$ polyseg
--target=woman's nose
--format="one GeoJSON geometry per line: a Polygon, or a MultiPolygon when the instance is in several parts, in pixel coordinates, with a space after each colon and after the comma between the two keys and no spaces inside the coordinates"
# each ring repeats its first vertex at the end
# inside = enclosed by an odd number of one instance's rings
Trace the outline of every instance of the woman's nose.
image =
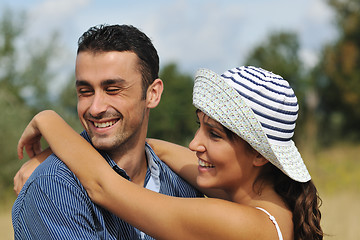
{"type": "Polygon", "coordinates": [[[189,144],[189,149],[193,151],[200,152],[204,152],[206,149],[203,143],[203,137],[200,129],[198,129],[193,139],[189,144]]]}

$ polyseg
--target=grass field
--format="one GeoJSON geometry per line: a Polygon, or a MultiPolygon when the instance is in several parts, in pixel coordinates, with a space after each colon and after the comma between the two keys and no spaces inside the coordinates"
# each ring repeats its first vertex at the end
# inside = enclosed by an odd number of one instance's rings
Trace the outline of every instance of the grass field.
{"type": "MultiPolygon", "coordinates": [[[[326,233],[325,240],[359,240],[360,238],[360,181],[360,146],[342,145],[323,150],[315,154],[305,154],[305,158],[318,189],[323,202],[321,209],[322,213],[322,226],[325,233],[326,233]]],[[[9,240],[13,239],[13,232],[11,222],[11,210],[12,204],[7,202],[0,205],[0,231],[2,240],[9,240]]]]}
{"type": "Polygon", "coordinates": [[[324,199],[322,210],[323,217],[322,222],[322,226],[325,233],[329,235],[323,239],[334,240],[360,240],[360,230],[359,226],[360,220],[360,207],[359,200],[360,194],[348,193],[343,193],[341,194],[337,194],[330,197],[324,197],[323,201],[324,199]]]}
{"type": "Polygon", "coordinates": [[[9,240],[14,239],[13,236],[13,231],[11,221],[11,206],[10,206],[7,208],[2,210],[2,212],[0,212],[0,225],[1,239],[5,240],[9,240]]]}

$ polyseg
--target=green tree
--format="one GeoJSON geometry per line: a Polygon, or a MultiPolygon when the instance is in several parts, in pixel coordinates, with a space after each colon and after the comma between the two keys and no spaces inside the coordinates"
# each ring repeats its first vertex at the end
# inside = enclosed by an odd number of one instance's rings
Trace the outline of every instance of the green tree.
{"type": "Polygon", "coordinates": [[[19,37],[23,31],[24,19],[24,14],[20,14],[14,17],[11,11],[5,10],[0,21],[0,64],[1,68],[0,75],[0,89],[4,90],[4,92],[8,92],[12,97],[12,101],[23,102],[19,89],[18,85],[21,78],[17,71],[15,67],[18,59],[16,48],[16,41],[19,37]]]}
{"type": "Polygon", "coordinates": [[[192,77],[185,74],[181,74],[178,70],[176,64],[169,64],[162,69],[160,76],[164,83],[164,91],[160,103],[156,108],[151,110],[148,133],[149,137],[157,138],[166,140],[181,144],[188,144],[195,132],[197,126],[196,121],[195,109],[192,104],[192,94],[193,82],[192,77]]]}
{"type": "Polygon", "coordinates": [[[0,124],[2,136],[0,140],[0,150],[1,154],[0,163],[3,166],[0,170],[0,194],[5,195],[12,186],[11,181],[12,178],[18,165],[16,151],[17,138],[21,135],[21,128],[25,127],[23,122],[31,119],[32,112],[25,105],[25,100],[21,97],[21,93],[17,85],[21,77],[15,68],[18,58],[15,44],[15,40],[21,35],[23,28],[24,15],[20,14],[16,17],[9,11],[5,11],[0,22],[0,67],[0,106],[2,110],[2,116],[0,119],[0,124]]]}
{"type": "Polygon", "coordinates": [[[279,32],[271,34],[271,35],[252,50],[246,60],[245,64],[250,65],[257,66],[273,72],[280,75],[290,83],[298,97],[304,95],[305,82],[304,81],[304,70],[302,62],[299,55],[299,48],[300,46],[297,34],[290,32],[279,32]]]}
{"type": "Polygon", "coordinates": [[[0,120],[0,130],[2,134],[0,141],[0,153],[1,151],[0,163],[2,167],[0,170],[0,195],[3,196],[12,192],[12,180],[16,172],[23,162],[17,161],[16,147],[19,138],[26,125],[31,119],[35,113],[51,105],[49,86],[54,75],[50,65],[56,54],[57,44],[54,40],[56,35],[48,42],[39,44],[39,39],[36,45],[32,43],[29,39],[25,39],[25,29],[26,17],[24,13],[15,13],[8,9],[5,9],[0,20],[0,107],[2,110],[2,116],[0,120]],[[26,45],[23,48],[18,44],[20,40],[26,45]]]}
{"type": "Polygon", "coordinates": [[[62,90],[57,101],[54,103],[53,108],[65,119],[68,124],[78,132],[84,131],[80,121],[79,120],[77,112],[77,96],[75,84],[75,77],[73,73],[69,78],[62,90]]]}
{"type": "Polygon", "coordinates": [[[36,110],[41,110],[52,107],[54,99],[54,94],[49,90],[55,90],[50,88],[54,82],[56,74],[51,68],[51,64],[55,59],[58,54],[59,45],[56,39],[58,39],[58,34],[54,33],[51,37],[49,41],[43,42],[46,41],[41,39],[34,43],[30,42],[26,49],[26,54],[29,59],[26,63],[24,69],[22,69],[18,72],[21,78],[18,79],[16,87],[29,106],[36,110]]]}
{"type": "Polygon", "coordinates": [[[360,75],[360,2],[357,0],[328,0],[329,5],[332,7],[336,14],[336,21],[338,32],[338,38],[335,42],[324,47],[322,59],[317,68],[317,77],[319,80],[317,86],[320,92],[323,127],[323,132],[327,133],[331,132],[326,139],[331,140],[347,137],[351,139],[359,139],[360,133],[360,75]]]}

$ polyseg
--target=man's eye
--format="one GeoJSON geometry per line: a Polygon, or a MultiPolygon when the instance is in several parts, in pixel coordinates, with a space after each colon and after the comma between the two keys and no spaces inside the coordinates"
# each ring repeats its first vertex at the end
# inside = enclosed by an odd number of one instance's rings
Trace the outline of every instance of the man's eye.
{"type": "Polygon", "coordinates": [[[110,87],[112,88],[107,88],[106,91],[107,92],[110,94],[114,94],[118,93],[121,89],[120,88],[110,87]]]}
{"type": "Polygon", "coordinates": [[[78,93],[79,95],[83,95],[87,96],[92,94],[94,92],[92,90],[88,89],[78,89],[78,93]]]}

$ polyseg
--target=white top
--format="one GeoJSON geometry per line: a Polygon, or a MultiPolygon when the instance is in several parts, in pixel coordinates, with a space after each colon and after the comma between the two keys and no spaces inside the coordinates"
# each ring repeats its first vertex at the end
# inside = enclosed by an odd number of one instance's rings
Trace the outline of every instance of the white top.
{"type": "Polygon", "coordinates": [[[264,209],[259,207],[255,207],[258,209],[262,211],[268,215],[270,220],[272,221],[276,228],[278,234],[279,240],[283,240],[282,234],[278,224],[274,216],[273,216],[268,212],[264,209]]]}

